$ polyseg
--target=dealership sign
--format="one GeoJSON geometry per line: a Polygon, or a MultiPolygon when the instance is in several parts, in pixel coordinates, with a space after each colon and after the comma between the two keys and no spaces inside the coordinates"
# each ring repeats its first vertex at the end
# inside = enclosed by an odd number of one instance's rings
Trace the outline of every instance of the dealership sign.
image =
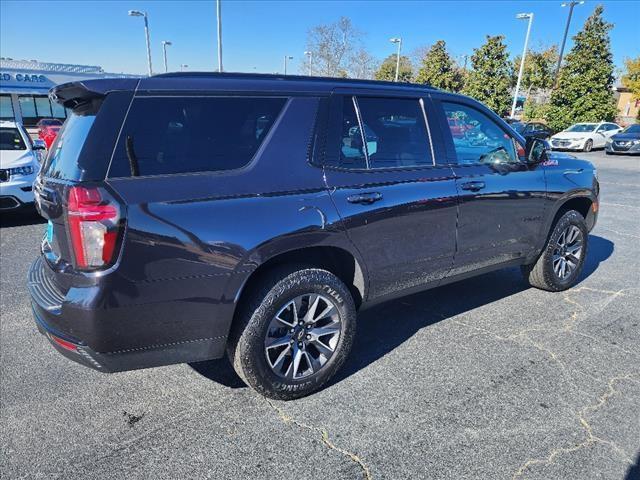
{"type": "Polygon", "coordinates": [[[40,74],[17,73],[15,74],[1,72],[0,75],[0,80],[4,82],[9,82],[14,81],[18,82],[41,83],[48,82],[47,76],[40,74]]]}

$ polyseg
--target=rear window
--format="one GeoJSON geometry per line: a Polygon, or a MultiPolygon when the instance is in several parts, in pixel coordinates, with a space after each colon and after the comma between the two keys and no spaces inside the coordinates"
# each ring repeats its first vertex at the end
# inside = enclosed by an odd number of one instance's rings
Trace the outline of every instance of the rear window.
{"type": "Polygon", "coordinates": [[[26,148],[24,141],[17,128],[8,128],[4,127],[0,129],[0,150],[25,150],[26,148]]]}
{"type": "Polygon", "coordinates": [[[89,132],[95,120],[95,111],[85,111],[87,112],[75,111],[69,116],[60,132],[49,153],[42,171],[46,177],[69,180],[75,180],[81,178],[83,173],[82,168],[78,161],[79,156],[89,132]]]}
{"type": "Polygon", "coordinates": [[[109,177],[130,176],[133,168],[140,176],[233,170],[247,165],[253,158],[284,106],[286,99],[271,97],[141,97],[134,100],[121,133],[112,164],[109,177]]]}

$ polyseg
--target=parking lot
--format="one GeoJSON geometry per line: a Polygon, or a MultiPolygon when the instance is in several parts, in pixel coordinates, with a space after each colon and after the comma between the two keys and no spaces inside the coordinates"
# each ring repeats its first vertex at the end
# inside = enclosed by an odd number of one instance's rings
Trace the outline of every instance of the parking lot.
{"type": "Polygon", "coordinates": [[[640,436],[640,158],[608,157],[602,151],[579,155],[596,163],[602,188],[600,221],[590,236],[590,249],[582,281],[570,291],[555,294],[528,288],[517,269],[496,272],[375,307],[359,315],[359,330],[351,357],[331,386],[307,398],[289,403],[267,401],[242,384],[225,360],[105,375],[66,360],[35,330],[24,280],[29,264],[36,257],[45,224],[36,217],[2,217],[0,261],[1,355],[1,477],[6,478],[236,478],[355,479],[450,478],[535,479],[640,478],[640,436]]]}

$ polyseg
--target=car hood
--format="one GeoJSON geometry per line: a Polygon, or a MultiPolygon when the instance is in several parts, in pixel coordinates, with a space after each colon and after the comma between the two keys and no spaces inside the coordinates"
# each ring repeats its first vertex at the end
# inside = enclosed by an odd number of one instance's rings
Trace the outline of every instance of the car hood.
{"type": "Polygon", "coordinates": [[[585,138],[590,136],[594,133],[592,132],[567,132],[563,131],[556,134],[551,137],[553,139],[576,139],[585,138]]]}
{"type": "Polygon", "coordinates": [[[636,140],[640,139],[640,133],[620,133],[613,135],[611,138],[618,141],[622,140],[626,141],[631,140],[636,140]]]}
{"type": "Polygon", "coordinates": [[[33,164],[34,158],[31,151],[25,150],[0,150],[0,169],[5,169],[18,167],[33,164]]]}

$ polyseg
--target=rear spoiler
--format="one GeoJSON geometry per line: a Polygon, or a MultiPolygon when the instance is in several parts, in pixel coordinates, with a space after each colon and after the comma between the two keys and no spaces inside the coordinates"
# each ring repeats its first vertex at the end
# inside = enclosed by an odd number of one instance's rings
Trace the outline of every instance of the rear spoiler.
{"type": "Polygon", "coordinates": [[[52,88],[49,92],[50,99],[62,105],[66,108],[72,109],[80,105],[105,96],[110,92],[119,91],[135,90],[140,80],[139,78],[110,78],[108,79],[100,79],[71,82],[58,85],[52,88]]]}

